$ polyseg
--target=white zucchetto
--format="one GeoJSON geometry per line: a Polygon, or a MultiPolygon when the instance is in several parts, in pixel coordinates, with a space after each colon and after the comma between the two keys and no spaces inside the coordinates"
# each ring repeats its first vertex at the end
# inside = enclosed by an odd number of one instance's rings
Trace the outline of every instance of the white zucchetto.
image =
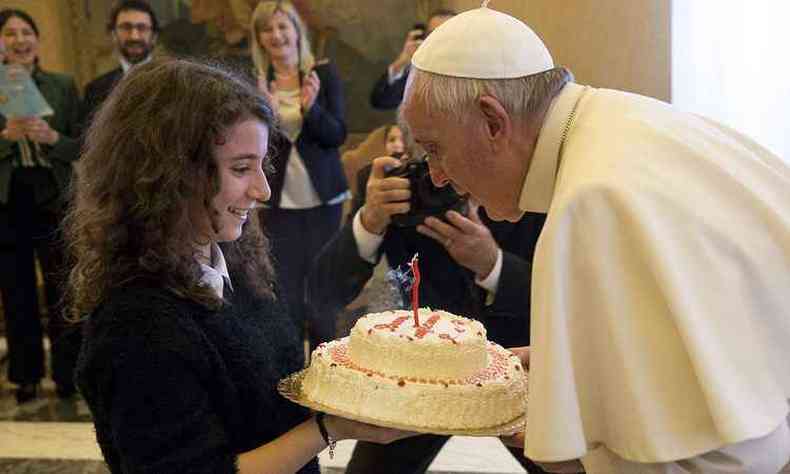
{"type": "Polygon", "coordinates": [[[434,30],[416,51],[412,59],[413,66],[420,70],[437,74],[454,77],[485,79],[505,79],[523,77],[554,68],[552,57],[541,39],[523,22],[511,16],[483,6],[477,9],[466,11],[451,18],[434,30]]]}

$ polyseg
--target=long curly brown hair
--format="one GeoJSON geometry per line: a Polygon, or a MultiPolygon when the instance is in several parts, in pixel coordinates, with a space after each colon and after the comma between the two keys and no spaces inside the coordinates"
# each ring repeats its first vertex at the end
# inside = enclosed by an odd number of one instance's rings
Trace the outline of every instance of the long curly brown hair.
{"type": "MultiPolygon", "coordinates": [[[[219,192],[219,178],[213,150],[226,129],[252,117],[267,125],[271,135],[276,126],[271,108],[253,86],[218,67],[187,60],[165,58],[138,66],[119,84],[94,117],[86,138],[85,148],[77,165],[70,210],[64,223],[64,230],[73,267],[69,275],[68,300],[72,318],[80,319],[89,315],[113,289],[136,285],[155,285],[211,308],[218,308],[222,302],[210,288],[200,284],[202,273],[195,256],[196,231],[199,227],[194,207],[202,209],[215,221],[210,201],[219,192]]],[[[224,247],[229,265],[242,271],[245,282],[258,296],[273,297],[273,272],[267,239],[261,233],[256,215],[244,227],[241,238],[224,247]]]]}

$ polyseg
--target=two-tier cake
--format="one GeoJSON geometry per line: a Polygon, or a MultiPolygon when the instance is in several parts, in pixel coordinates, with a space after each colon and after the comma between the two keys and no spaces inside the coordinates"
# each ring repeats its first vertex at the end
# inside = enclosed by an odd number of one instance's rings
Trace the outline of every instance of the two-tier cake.
{"type": "Polygon", "coordinates": [[[313,353],[310,366],[306,371],[301,388],[303,395],[312,401],[359,417],[402,425],[441,430],[472,430],[498,426],[512,421],[525,413],[526,380],[518,357],[486,339],[486,330],[480,322],[443,311],[420,308],[417,327],[412,312],[401,310],[366,315],[358,320],[348,337],[320,345],[313,353]]]}

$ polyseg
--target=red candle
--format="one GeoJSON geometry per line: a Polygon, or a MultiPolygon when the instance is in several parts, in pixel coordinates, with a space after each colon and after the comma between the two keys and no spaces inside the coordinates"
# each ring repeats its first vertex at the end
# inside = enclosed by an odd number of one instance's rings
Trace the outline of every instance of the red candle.
{"type": "Polygon", "coordinates": [[[413,315],[414,315],[414,326],[418,327],[420,326],[418,314],[419,304],[419,291],[420,275],[418,263],[418,254],[415,254],[409,264],[412,270],[414,280],[411,291],[413,315]]]}

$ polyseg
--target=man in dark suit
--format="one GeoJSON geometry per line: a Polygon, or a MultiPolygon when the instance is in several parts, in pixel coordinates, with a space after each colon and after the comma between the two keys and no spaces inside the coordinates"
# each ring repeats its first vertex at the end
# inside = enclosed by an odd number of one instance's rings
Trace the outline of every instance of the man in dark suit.
{"type": "Polygon", "coordinates": [[[80,113],[80,122],[86,128],[95,112],[112,91],[117,83],[134,65],[144,63],[150,60],[152,51],[155,45],[159,29],[159,23],[152,8],[147,2],[139,0],[124,0],[111,10],[107,26],[107,32],[111,35],[119,58],[120,66],[93,80],[86,86],[84,98],[80,113]]]}
{"type": "Polygon", "coordinates": [[[427,25],[415,25],[415,28],[408,33],[401,52],[376,83],[371,93],[370,100],[372,107],[383,110],[392,110],[397,108],[402,100],[412,57],[424,38],[444,22],[456,14],[454,10],[444,9],[438,9],[430,14],[427,25]]]}
{"type": "MultiPolygon", "coordinates": [[[[438,308],[480,320],[487,327],[488,338],[506,347],[529,345],[529,317],[530,295],[523,285],[530,277],[533,252],[546,215],[528,213],[517,223],[492,221],[483,210],[471,205],[467,217],[454,211],[447,212],[445,224],[438,224],[428,217],[429,226],[399,227],[391,224],[392,216],[409,211],[409,181],[405,178],[387,177],[385,170],[401,164],[396,158],[380,157],[358,173],[358,195],[354,197],[353,217],[319,255],[308,279],[308,293],[317,313],[331,317],[356,297],[370,278],[381,255],[385,254],[390,267],[396,268],[408,262],[415,253],[419,253],[421,270],[420,305],[438,308]]],[[[346,472],[353,474],[374,472],[408,474],[424,473],[447,440],[447,436],[423,435],[386,445],[358,442],[346,472]]],[[[545,472],[523,456],[522,450],[509,448],[516,459],[532,474],[545,472]]]]}

